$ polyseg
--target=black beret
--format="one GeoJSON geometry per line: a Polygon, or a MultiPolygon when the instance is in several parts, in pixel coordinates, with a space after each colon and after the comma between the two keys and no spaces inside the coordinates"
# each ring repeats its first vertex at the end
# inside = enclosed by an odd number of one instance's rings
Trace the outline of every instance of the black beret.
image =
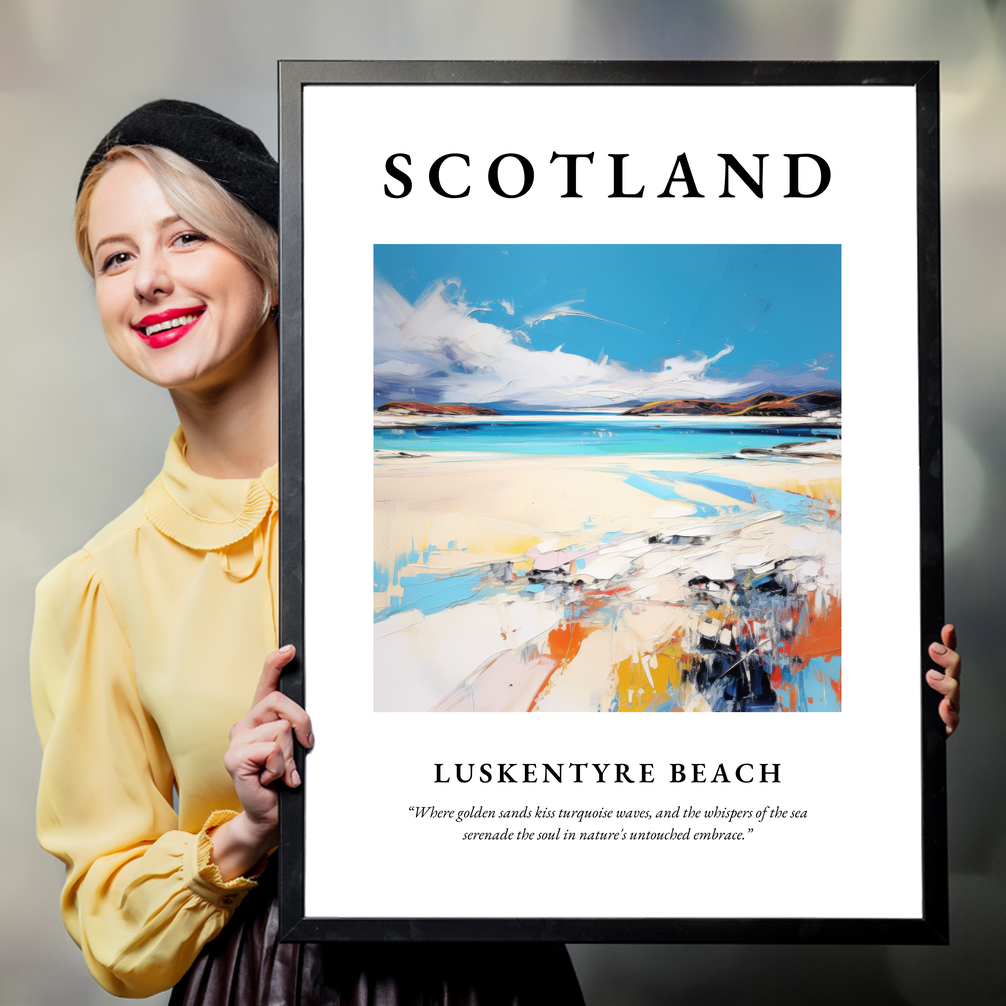
{"type": "Polygon", "coordinates": [[[252,211],[276,228],[279,217],[279,171],[277,162],[254,132],[203,106],[182,100],[162,99],[144,105],[129,114],[111,129],[91,155],[83,171],[78,188],[78,196],[89,173],[113,146],[147,145],[167,148],[198,166],[252,211]]]}

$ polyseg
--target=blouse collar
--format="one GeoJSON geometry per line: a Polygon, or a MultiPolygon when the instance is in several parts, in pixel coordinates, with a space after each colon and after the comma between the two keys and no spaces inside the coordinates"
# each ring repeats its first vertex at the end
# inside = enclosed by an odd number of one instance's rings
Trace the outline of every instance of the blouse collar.
{"type": "Polygon", "coordinates": [[[180,426],[169,442],[162,471],[144,492],[143,505],[145,515],[159,531],[186,547],[200,551],[212,551],[225,548],[244,538],[258,527],[270,509],[276,510],[278,502],[278,465],[267,468],[258,479],[217,479],[194,473],[185,459],[185,442],[180,426]]]}

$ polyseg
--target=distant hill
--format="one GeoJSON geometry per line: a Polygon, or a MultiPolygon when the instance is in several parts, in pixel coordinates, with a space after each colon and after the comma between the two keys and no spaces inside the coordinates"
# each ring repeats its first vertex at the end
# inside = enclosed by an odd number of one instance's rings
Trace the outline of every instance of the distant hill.
{"type": "Polygon", "coordinates": [[[722,416],[787,417],[804,418],[813,415],[839,416],[841,409],[841,391],[837,389],[825,389],[796,395],[786,395],[769,390],[741,401],[722,401],[703,399],[689,399],[658,401],[634,407],[625,411],[622,415],[667,415],[722,416]]]}
{"type": "Polygon", "coordinates": [[[378,407],[375,411],[381,413],[389,413],[395,415],[501,415],[497,411],[489,408],[453,403],[435,404],[413,401],[392,401],[378,407]]]}

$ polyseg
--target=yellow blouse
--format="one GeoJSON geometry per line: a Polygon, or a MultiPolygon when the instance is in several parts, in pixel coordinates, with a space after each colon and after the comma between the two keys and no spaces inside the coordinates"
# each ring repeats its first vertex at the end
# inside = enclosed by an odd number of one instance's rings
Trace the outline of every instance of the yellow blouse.
{"type": "Polygon", "coordinates": [[[230,727],[248,712],[265,655],[276,646],[278,586],[278,468],[272,467],[255,480],[218,480],[194,474],[184,459],[184,440],[179,429],[170,441],[163,469],[138,502],[45,577],[38,586],[31,654],[32,695],[36,722],[44,750],[37,814],[39,842],[67,865],[61,903],[65,926],[83,951],[89,969],[103,988],[119,996],[144,997],[171,987],[185,974],[203,945],[217,935],[255,881],[243,877],[225,883],[209,858],[211,846],[205,831],[241,810],[223,761],[230,727]]]}

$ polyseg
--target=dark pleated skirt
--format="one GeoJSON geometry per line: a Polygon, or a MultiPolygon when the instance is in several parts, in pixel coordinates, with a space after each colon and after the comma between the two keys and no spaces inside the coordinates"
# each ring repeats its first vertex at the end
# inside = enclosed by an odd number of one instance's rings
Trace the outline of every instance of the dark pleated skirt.
{"type": "Polygon", "coordinates": [[[260,887],[250,893],[219,936],[205,946],[188,973],[172,992],[169,1006],[584,1006],[580,987],[564,944],[487,943],[278,943],[278,911],[273,870],[269,870],[260,887]]]}

